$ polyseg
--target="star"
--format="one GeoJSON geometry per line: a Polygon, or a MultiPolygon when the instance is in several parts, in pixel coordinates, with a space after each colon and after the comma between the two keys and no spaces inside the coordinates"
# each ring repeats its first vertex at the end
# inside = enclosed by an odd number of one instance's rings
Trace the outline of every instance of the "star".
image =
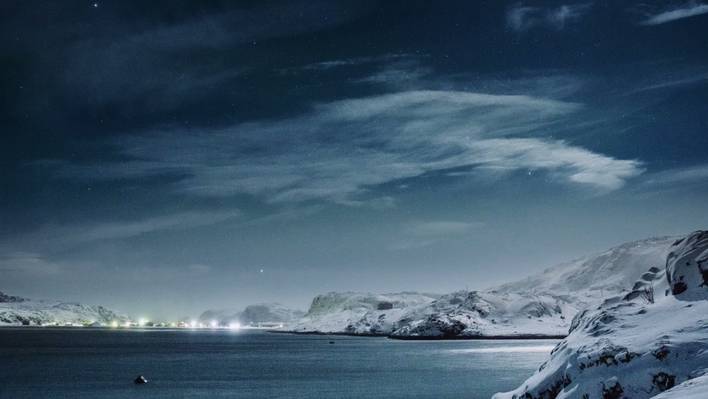
{"type": "Polygon", "coordinates": [[[264,273],[264,269],[260,269],[259,271],[260,273],[264,273]]]}

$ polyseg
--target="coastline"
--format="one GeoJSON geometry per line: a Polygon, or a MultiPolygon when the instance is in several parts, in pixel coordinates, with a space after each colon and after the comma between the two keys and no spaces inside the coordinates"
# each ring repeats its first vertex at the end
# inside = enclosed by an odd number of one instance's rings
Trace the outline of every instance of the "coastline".
{"type": "Polygon", "coordinates": [[[304,335],[339,336],[364,337],[385,337],[393,340],[412,341],[429,341],[452,340],[528,340],[563,339],[568,335],[523,334],[511,335],[488,335],[466,336],[395,336],[387,334],[375,334],[373,333],[361,334],[341,332],[302,331],[281,330],[267,330],[265,332],[281,334],[304,335]]]}

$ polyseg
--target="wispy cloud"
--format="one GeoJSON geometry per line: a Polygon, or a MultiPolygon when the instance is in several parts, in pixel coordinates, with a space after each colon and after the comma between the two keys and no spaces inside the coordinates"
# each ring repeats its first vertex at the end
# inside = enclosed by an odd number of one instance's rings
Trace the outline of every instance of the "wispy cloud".
{"type": "Polygon", "coordinates": [[[212,267],[208,265],[202,264],[192,264],[187,266],[187,271],[195,275],[202,275],[210,273],[212,269],[212,267]]]}
{"type": "Polygon", "coordinates": [[[589,11],[592,5],[591,3],[573,4],[562,5],[555,7],[543,7],[529,6],[522,3],[516,3],[508,9],[506,16],[506,22],[508,27],[515,31],[520,32],[528,31],[533,28],[540,27],[562,30],[569,24],[577,21],[589,11]]]}
{"type": "Polygon", "coordinates": [[[410,235],[420,237],[441,237],[458,235],[463,234],[469,231],[483,226],[483,223],[477,222],[471,222],[449,221],[444,220],[442,221],[435,221],[415,222],[405,226],[405,232],[410,235]]]}
{"type": "Polygon", "coordinates": [[[0,253],[0,272],[4,273],[26,275],[34,277],[49,277],[61,273],[62,267],[56,263],[48,260],[42,256],[36,253],[22,252],[11,252],[7,253],[0,253]]]}
{"type": "Polygon", "coordinates": [[[126,161],[95,164],[58,163],[53,166],[63,177],[92,179],[136,178],[169,174],[185,176],[172,186],[179,193],[202,196],[228,196],[238,194],[250,194],[271,203],[291,203],[312,200],[324,200],[349,205],[358,205],[371,200],[384,208],[393,201],[371,193],[374,186],[431,172],[469,166],[481,173],[491,168],[510,171],[532,169],[548,173],[559,182],[578,184],[605,191],[620,188],[626,180],[641,173],[641,164],[633,160],[621,160],[560,141],[541,138],[515,137],[553,128],[582,107],[577,104],[523,95],[493,95],[469,92],[419,90],[337,101],[319,105],[303,116],[289,119],[242,124],[223,129],[200,131],[175,130],[121,138],[111,143],[120,150],[126,161]]]}
{"type": "Polygon", "coordinates": [[[97,35],[92,32],[65,38],[61,44],[70,43],[64,50],[66,54],[51,59],[52,65],[59,60],[66,63],[59,70],[64,71],[58,80],[69,94],[81,93],[81,100],[89,99],[91,104],[131,104],[128,108],[144,101],[153,109],[158,111],[175,109],[179,106],[214,94],[217,89],[240,78],[251,69],[242,63],[224,62],[219,55],[225,50],[243,46],[254,47],[267,40],[318,31],[340,25],[366,12],[368,5],[344,5],[318,0],[299,4],[255,4],[250,7],[236,7],[224,12],[222,7],[208,11],[210,7],[205,6],[203,12],[180,16],[176,5],[174,18],[168,23],[153,23],[142,26],[136,21],[117,26],[126,30],[119,33],[109,28],[110,34],[97,35]],[[204,53],[214,54],[195,63],[180,62],[186,57],[203,57],[204,53]]]}
{"type": "Polygon", "coordinates": [[[673,187],[699,183],[708,184],[708,164],[703,164],[690,167],[670,169],[646,175],[641,183],[641,186],[647,188],[669,188],[673,187]]]}
{"type": "Polygon", "coordinates": [[[130,221],[121,220],[117,221],[76,224],[47,224],[27,234],[19,234],[0,242],[0,254],[13,253],[13,248],[24,248],[27,253],[45,253],[57,250],[65,250],[80,245],[97,241],[129,238],[160,231],[187,229],[224,222],[238,217],[239,213],[235,211],[201,211],[199,212],[185,212],[130,221]]]}
{"type": "Polygon", "coordinates": [[[417,57],[411,54],[401,53],[394,53],[390,54],[386,54],[377,56],[357,57],[334,59],[307,64],[297,69],[305,70],[324,71],[342,67],[356,66],[368,64],[393,62],[404,59],[417,57]]]}
{"type": "Polygon", "coordinates": [[[445,241],[462,237],[484,226],[482,222],[470,222],[443,220],[435,220],[431,221],[416,221],[405,223],[401,228],[400,236],[395,237],[394,242],[389,248],[397,251],[426,247],[445,241]]]}
{"type": "Polygon", "coordinates": [[[640,93],[653,90],[670,89],[686,87],[698,84],[702,84],[708,82],[708,72],[704,71],[697,71],[689,75],[676,78],[676,77],[653,83],[640,87],[629,92],[628,94],[640,93]]]}
{"type": "Polygon", "coordinates": [[[693,1],[687,3],[677,7],[666,10],[657,14],[648,15],[646,19],[641,22],[642,25],[658,25],[675,21],[708,13],[708,4],[700,3],[693,1]]]}

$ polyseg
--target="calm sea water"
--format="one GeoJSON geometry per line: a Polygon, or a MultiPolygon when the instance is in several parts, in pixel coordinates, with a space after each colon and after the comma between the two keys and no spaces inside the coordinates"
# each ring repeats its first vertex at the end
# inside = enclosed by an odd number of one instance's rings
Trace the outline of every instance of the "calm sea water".
{"type": "Polygon", "coordinates": [[[16,399],[29,398],[306,398],[489,398],[494,392],[515,388],[539,366],[556,341],[396,341],[383,338],[331,337],[221,331],[174,331],[156,330],[134,331],[77,329],[0,329],[0,398],[16,399]],[[132,381],[140,373],[151,381],[148,385],[135,386],[132,381]]]}

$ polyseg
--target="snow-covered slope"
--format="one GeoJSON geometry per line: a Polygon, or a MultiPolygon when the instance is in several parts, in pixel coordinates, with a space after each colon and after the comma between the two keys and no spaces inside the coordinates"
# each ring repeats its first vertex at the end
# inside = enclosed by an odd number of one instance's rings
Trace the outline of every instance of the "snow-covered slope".
{"type": "Polygon", "coordinates": [[[599,303],[605,298],[631,289],[633,283],[648,266],[661,266],[674,239],[665,237],[637,241],[624,244],[599,254],[585,257],[547,269],[541,273],[522,280],[487,290],[475,292],[460,292],[443,296],[429,307],[421,309],[410,309],[397,324],[391,335],[398,338],[439,338],[492,337],[564,336],[567,332],[571,321],[575,314],[588,306],[599,303]]]}
{"type": "Polygon", "coordinates": [[[653,397],[653,399],[705,399],[708,395],[708,371],[703,375],[686,381],[677,386],[666,391],[658,395],[653,397]]]}
{"type": "Polygon", "coordinates": [[[462,291],[442,296],[428,306],[408,309],[396,323],[390,335],[395,338],[440,338],[507,337],[564,336],[570,319],[578,310],[568,297],[545,294],[491,291],[462,291]]]}
{"type": "Polygon", "coordinates": [[[114,321],[123,323],[127,318],[101,306],[95,306],[63,302],[25,299],[20,297],[6,295],[0,292],[0,325],[76,325],[108,325],[114,321]]]}
{"type": "Polygon", "coordinates": [[[396,323],[401,319],[402,315],[412,309],[417,309],[431,304],[438,296],[431,294],[409,293],[376,294],[348,292],[343,293],[331,292],[314,298],[307,314],[289,329],[295,332],[305,332],[340,333],[366,335],[389,335],[396,327],[396,323]]]}
{"type": "Polygon", "coordinates": [[[316,297],[307,315],[295,327],[297,332],[327,332],[389,335],[396,338],[460,338],[506,336],[565,336],[576,313],[589,305],[600,303],[603,299],[631,289],[634,281],[650,266],[662,266],[673,238],[663,237],[626,243],[599,254],[582,258],[547,269],[541,273],[519,281],[482,291],[461,291],[442,296],[408,293],[405,298],[397,294],[380,295],[353,293],[332,293],[316,297]],[[389,310],[377,309],[378,303],[383,301],[395,302],[396,306],[389,310]]]}
{"type": "Polygon", "coordinates": [[[280,323],[287,324],[299,319],[304,315],[303,311],[289,308],[278,303],[262,303],[250,305],[242,310],[227,309],[221,310],[207,310],[200,315],[200,321],[204,323],[210,323],[215,320],[220,324],[227,325],[233,322],[238,322],[244,325],[257,325],[263,323],[280,323]]]}
{"type": "Polygon", "coordinates": [[[708,232],[695,232],[685,238],[676,241],[666,259],[665,268],[649,267],[634,285],[632,291],[607,299],[599,306],[586,309],[573,320],[570,334],[554,348],[549,358],[535,374],[514,391],[496,395],[495,399],[527,398],[566,399],[570,398],[587,399],[649,398],[653,397],[666,398],[708,397],[705,378],[688,383],[683,382],[705,375],[708,370],[708,232]]]}

